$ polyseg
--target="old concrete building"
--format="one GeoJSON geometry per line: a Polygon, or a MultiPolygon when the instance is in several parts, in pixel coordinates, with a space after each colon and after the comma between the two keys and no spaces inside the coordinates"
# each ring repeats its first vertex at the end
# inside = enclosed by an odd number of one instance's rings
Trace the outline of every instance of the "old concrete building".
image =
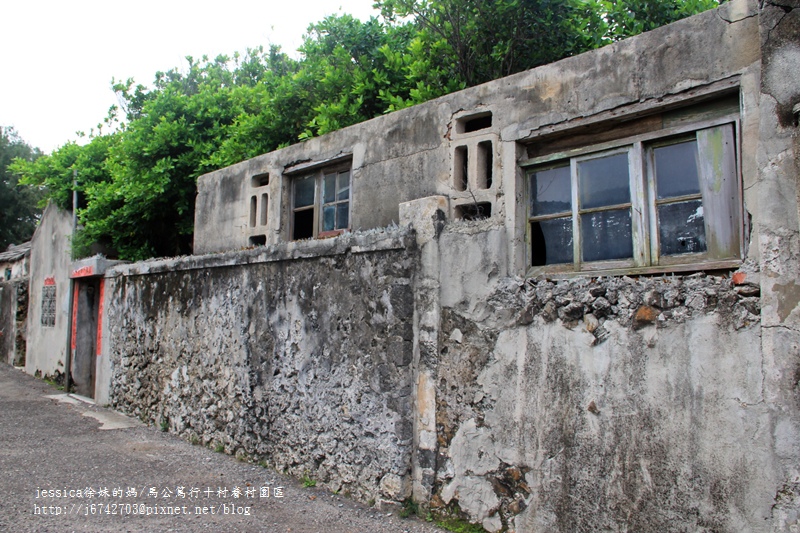
{"type": "Polygon", "coordinates": [[[40,223],[31,241],[31,258],[30,279],[26,281],[30,295],[27,307],[29,337],[24,364],[26,372],[53,380],[84,397],[94,399],[103,404],[108,403],[108,358],[103,353],[103,332],[104,276],[109,268],[122,263],[97,256],[72,262],[70,245],[74,221],[71,212],[64,211],[51,204],[45,209],[40,223]]]}
{"type": "Polygon", "coordinates": [[[30,257],[31,243],[27,242],[19,245],[10,245],[5,252],[0,252],[0,361],[17,366],[24,365],[27,334],[27,318],[30,257]]]}
{"type": "Polygon", "coordinates": [[[72,232],[72,214],[58,209],[52,202],[46,208],[31,241],[31,259],[28,310],[28,339],[25,364],[26,372],[51,378],[59,381],[63,379],[67,362],[67,339],[69,324],[69,310],[70,297],[69,270],[71,257],[69,245],[69,238],[72,232]]]}
{"type": "MultiPolygon", "coordinates": [[[[758,531],[793,531],[800,527],[800,327],[798,176],[800,73],[800,11],[795,4],[733,0],[720,8],[592,52],[472,88],[252,159],[199,178],[193,256],[94,269],[100,283],[94,395],[99,400],[200,442],[215,445],[365,500],[414,500],[430,507],[457,510],[490,531],[758,531]]],[[[48,273],[31,270],[31,321],[42,295],[33,289],[48,273]]],[[[28,371],[53,372],[36,366],[29,340],[28,371]]]]}

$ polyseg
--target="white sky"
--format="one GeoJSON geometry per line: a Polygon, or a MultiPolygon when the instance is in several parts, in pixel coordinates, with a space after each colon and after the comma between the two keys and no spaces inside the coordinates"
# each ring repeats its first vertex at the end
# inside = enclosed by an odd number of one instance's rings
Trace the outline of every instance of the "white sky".
{"type": "Polygon", "coordinates": [[[379,13],[372,8],[373,0],[193,0],[0,0],[0,125],[14,127],[25,142],[47,153],[71,140],[77,140],[76,131],[88,132],[105,118],[109,107],[118,102],[111,88],[111,79],[124,80],[132,76],[138,84],[150,85],[157,71],[165,71],[175,67],[185,70],[187,54],[199,60],[204,54],[212,58],[220,54],[231,55],[259,45],[280,44],[284,51],[294,56],[308,25],[334,13],[349,13],[363,21],[379,13]]]}

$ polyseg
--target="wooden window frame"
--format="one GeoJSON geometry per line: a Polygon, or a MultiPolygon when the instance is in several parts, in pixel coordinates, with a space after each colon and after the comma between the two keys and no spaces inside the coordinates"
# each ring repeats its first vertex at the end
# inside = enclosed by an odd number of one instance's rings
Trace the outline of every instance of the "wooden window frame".
{"type": "Polygon", "coordinates": [[[295,177],[291,181],[290,226],[289,230],[290,240],[302,240],[308,238],[314,239],[331,237],[349,231],[351,226],[352,204],[352,195],[353,179],[351,161],[323,167],[295,177]],[[344,199],[336,199],[332,202],[325,202],[323,194],[324,180],[327,175],[336,174],[337,178],[344,173],[349,173],[349,184],[348,197],[344,199]],[[322,213],[325,206],[344,204],[348,203],[348,223],[346,227],[323,231],[323,224],[322,213]],[[296,184],[301,180],[314,179],[314,199],[311,205],[296,207],[296,184]],[[295,238],[296,217],[297,213],[313,210],[312,235],[308,237],[295,238]]]}
{"type": "Polygon", "coordinates": [[[735,268],[741,264],[744,248],[744,234],[740,151],[737,141],[740,137],[739,117],[736,113],[668,128],[579,148],[549,154],[524,161],[520,164],[525,170],[527,275],[531,276],[544,275],[560,277],[589,274],[598,275],[638,274],[735,268]],[[653,154],[655,148],[688,139],[694,134],[703,153],[710,153],[710,143],[724,143],[722,157],[709,162],[700,155],[699,160],[702,167],[698,169],[702,194],[692,195],[692,199],[702,197],[707,245],[706,252],[660,256],[659,251],[659,235],[657,206],[662,202],[656,199],[653,154]],[[628,151],[633,251],[631,259],[583,262],[581,258],[580,207],[578,200],[577,164],[582,161],[628,151]],[[532,266],[532,223],[547,219],[564,218],[567,212],[537,216],[531,214],[530,193],[531,173],[556,167],[567,162],[570,166],[573,263],[532,266]],[[708,181],[713,176],[721,176],[722,195],[709,190],[708,181]]]}

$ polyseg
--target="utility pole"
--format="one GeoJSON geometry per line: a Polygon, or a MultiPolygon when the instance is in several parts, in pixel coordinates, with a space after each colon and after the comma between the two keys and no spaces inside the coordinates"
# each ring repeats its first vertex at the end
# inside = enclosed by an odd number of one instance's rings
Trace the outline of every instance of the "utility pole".
{"type": "MultiPolygon", "coordinates": [[[[72,340],[73,330],[73,321],[77,319],[73,312],[75,297],[74,292],[75,284],[68,267],[69,285],[69,296],[68,317],[66,341],[65,382],[65,390],[68,395],[71,387],[72,340]]],[[[74,245],[75,236],[77,227],[77,205],[78,201],[77,180],[78,170],[73,168],[72,222],[72,233],[71,246],[74,245]]],[[[71,264],[73,258],[70,250],[69,264],[71,264]]]]}

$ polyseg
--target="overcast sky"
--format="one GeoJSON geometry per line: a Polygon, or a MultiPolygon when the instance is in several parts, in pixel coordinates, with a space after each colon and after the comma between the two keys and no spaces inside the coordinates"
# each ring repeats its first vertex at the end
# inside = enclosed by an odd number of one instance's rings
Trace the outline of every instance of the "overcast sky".
{"type": "Polygon", "coordinates": [[[308,25],[334,13],[348,12],[363,21],[378,13],[371,7],[375,0],[192,0],[104,0],[0,0],[0,126],[13,126],[27,143],[49,152],[68,141],[77,139],[76,131],[88,132],[105,118],[109,107],[117,102],[111,88],[111,79],[124,80],[132,76],[138,82],[149,86],[156,72],[176,67],[185,69],[187,54],[198,59],[204,54],[213,57],[272,43],[281,45],[283,50],[294,55],[308,25]]]}

